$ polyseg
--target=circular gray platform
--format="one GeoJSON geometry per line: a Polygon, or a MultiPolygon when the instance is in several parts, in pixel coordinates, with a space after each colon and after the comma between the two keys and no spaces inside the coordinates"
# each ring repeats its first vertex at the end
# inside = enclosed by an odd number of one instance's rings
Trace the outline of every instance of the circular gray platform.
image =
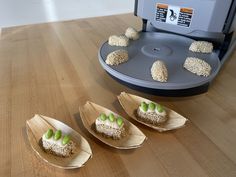
{"type": "Polygon", "coordinates": [[[118,47],[110,46],[107,42],[102,45],[99,51],[99,60],[103,68],[109,73],[115,77],[125,82],[135,85],[148,88],[157,89],[173,90],[174,89],[186,89],[195,87],[200,86],[209,82],[215,77],[219,70],[221,65],[218,57],[216,53],[208,54],[194,53],[189,51],[189,47],[194,40],[189,38],[177,35],[165,33],[149,32],[144,32],[140,34],[140,39],[135,41],[130,40],[130,45],[127,47],[118,47]],[[212,69],[211,75],[208,77],[198,76],[190,72],[183,68],[183,63],[187,57],[197,57],[204,60],[211,65],[212,69]],[[158,59],[164,61],[167,67],[168,71],[168,81],[164,83],[159,82],[152,79],[150,71],[152,64],[158,59]],[[128,62],[121,64],[117,66],[111,66],[106,64],[105,61],[108,54],[119,49],[123,49],[127,50],[129,54],[129,58],[128,62]]]}

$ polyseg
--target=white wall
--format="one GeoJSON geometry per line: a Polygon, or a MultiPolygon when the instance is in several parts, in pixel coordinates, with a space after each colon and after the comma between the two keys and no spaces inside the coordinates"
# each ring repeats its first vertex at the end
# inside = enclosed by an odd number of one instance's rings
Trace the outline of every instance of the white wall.
{"type": "Polygon", "coordinates": [[[68,20],[82,18],[98,16],[102,16],[116,14],[124,13],[133,12],[134,0],[0,0],[0,27],[6,27],[38,23],[55,21],[68,20]]]}

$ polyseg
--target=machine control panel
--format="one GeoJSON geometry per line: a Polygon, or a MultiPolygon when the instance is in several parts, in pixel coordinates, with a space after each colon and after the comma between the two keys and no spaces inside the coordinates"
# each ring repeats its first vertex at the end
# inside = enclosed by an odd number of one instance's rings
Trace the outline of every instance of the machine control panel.
{"type": "Polygon", "coordinates": [[[172,32],[176,34],[182,34],[188,36],[203,38],[213,38],[210,36],[222,35],[222,31],[224,28],[225,23],[233,0],[188,0],[184,1],[176,0],[136,0],[136,14],[140,17],[148,22],[155,28],[160,31],[165,31],[172,32]]]}

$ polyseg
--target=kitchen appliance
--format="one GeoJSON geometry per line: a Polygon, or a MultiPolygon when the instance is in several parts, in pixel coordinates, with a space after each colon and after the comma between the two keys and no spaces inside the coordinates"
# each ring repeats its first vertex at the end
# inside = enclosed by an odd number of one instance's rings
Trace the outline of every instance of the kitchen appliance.
{"type": "Polygon", "coordinates": [[[236,45],[235,35],[236,25],[235,15],[236,11],[236,0],[190,0],[186,1],[172,0],[135,0],[134,14],[142,19],[143,24],[139,40],[131,41],[129,47],[118,47],[110,46],[106,41],[101,47],[98,54],[101,65],[112,77],[133,88],[158,95],[171,96],[188,96],[203,93],[207,91],[210,84],[217,75],[224,63],[233,51],[236,45]],[[204,60],[211,65],[212,69],[210,76],[206,77],[196,75],[183,68],[183,63],[187,57],[196,57],[204,60]],[[151,76],[150,69],[152,65],[157,59],[163,60],[166,64],[168,71],[168,81],[165,83],[154,81],[151,76]],[[129,54],[129,58],[128,62],[115,66],[107,65],[105,62],[107,55],[118,49],[123,49],[127,50],[129,54]],[[214,46],[214,50],[212,54],[195,53],[188,50],[192,42],[201,40],[212,42],[214,46]]]}

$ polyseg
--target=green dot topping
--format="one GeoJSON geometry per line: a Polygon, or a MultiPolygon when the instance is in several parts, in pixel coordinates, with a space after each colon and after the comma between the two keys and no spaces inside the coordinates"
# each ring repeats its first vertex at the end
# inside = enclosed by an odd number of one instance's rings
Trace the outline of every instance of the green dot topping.
{"type": "Polygon", "coordinates": [[[53,135],[53,130],[52,129],[48,129],[45,135],[46,139],[50,139],[53,135]]]}
{"type": "Polygon", "coordinates": [[[100,116],[100,118],[103,122],[104,121],[108,118],[107,117],[103,112],[100,116]]]}
{"type": "Polygon", "coordinates": [[[158,104],[157,107],[156,107],[158,112],[161,113],[165,110],[164,109],[163,106],[158,104]]]}
{"type": "Polygon", "coordinates": [[[121,127],[123,124],[123,118],[122,117],[118,117],[116,121],[119,127],[121,127]]]}
{"type": "Polygon", "coordinates": [[[54,140],[59,140],[60,139],[62,135],[62,131],[61,130],[57,130],[54,135],[54,140]]]}
{"type": "Polygon", "coordinates": [[[70,140],[70,136],[69,135],[65,135],[63,138],[62,143],[64,145],[68,144],[70,140]]]}
{"type": "Polygon", "coordinates": [[[156,107],[156,106],[152,101],[150,104],[149,102],[148,108],[149,110],[154,111],[156,107]]]}
{"type": "Polygon", "coordinates": [[[142,102],[141,105],[141,107],[144,112],[147,112],[148,108],[148,105],[144,102],[142,102]]]}
{"type": "Polygon", "coordinates": [[[110,113],[109,118],[110,121],[113,122],[115,121],[115,117],[113,113],[110,113]]]}

